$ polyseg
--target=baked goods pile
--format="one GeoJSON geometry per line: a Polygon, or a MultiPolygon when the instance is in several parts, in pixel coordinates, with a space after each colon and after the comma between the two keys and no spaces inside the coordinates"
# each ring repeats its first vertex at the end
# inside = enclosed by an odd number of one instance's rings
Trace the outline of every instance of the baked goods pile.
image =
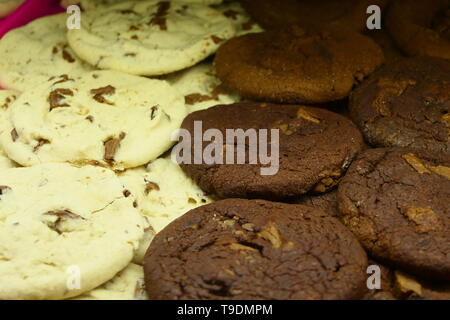
{"type": "MultiPolygon", "coordinates": [[[[63,1],[66,5],[77,3],[82,9],[79,29],[66,29],[67,14],[44,17],[9,32],[0,41],[0,130],[0,299],[450,299],[450,1],[285,0],[281,1],[161,0],[63,1]],[[261,175],[270,163],[257,156],[254,162],[198,162],[197,151],[216,146],[214,158],[227,158],[236,141],[216,140],[230,132],[276,132],[277,139],[266,146],[267,158],[276,161],[276,172],[261,175]],[[382,30],[368,31],[366,25],[368,5],[379,5],[385,18],[382,30]],[[193,161],[173,162],[174,134],[182,132],[192,138],[182,157],[193,161]],[[382,287],[368,287],[371,265],[379,275],[382,287]],[[203,132],[215,133],[205,140],[203,132]],[[202,140],[197,140],[199,122],[202,140]]],[[[246,160],[252,159],[252,139],[248,135],[242,146],[246,160]]]]}

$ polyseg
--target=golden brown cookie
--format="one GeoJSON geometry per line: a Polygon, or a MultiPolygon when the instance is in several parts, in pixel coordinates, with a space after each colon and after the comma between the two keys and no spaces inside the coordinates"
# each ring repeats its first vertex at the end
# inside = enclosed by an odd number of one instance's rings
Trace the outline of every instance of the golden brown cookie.
{"type": "Polygon", "coordinates": [[[338,100],[347,97],[353,87],[382,64],[384,58],[381,48],[371,39],[358,33],[342,31],[331,32],[309,33],[297,27],[293,27],[282,31],[274,31],[247,35],[232,39],[220,47],[216,55],[215,62],[218,76],[225,85],[245,98],[283,103],[320,103],[338,100]]]}

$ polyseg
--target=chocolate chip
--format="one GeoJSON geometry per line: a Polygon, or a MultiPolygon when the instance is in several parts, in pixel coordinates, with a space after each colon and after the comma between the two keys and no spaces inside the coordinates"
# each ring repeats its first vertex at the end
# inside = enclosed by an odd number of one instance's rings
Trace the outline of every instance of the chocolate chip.
{"type": "Polygon", "coordinates": [[[161,31],[162,30],[167,30],[166,17],[170,8],[171,4],[169,1],[162,1],[157,3],[158,7],[157,11],[152,19],[150,20],[149,25],[158,25],[161,31]]]}
{"type": "Polygon", "coordinates": [[[206,95],[203,95],[199,93],[195,93],[187,95],[183,98],[185,98],[185,104],[189,105],[193,105],[197,103],[203,102],[211,100],[214,100],[214,98],[210,96],[206,95]]]}
{"type": "Polygon", "coordinates": [[[44,214],[45,215],[49,215],[56,216],[58,217],[56,221],[52,224],[48,224],[49,228],[53,230],[59,234],[62,234],[63,231],[60,228],[60,223],[68,219],[80,219],[85,220],[82,216],[75,214],[72,212],[68,210],[53,210],[55,211],[50,211],[44,214]]]}
{"type": "Polygon", "coordinates": [[[11,132],[11,137],[14,143],[19,137],[19,136],[16,129],[14,128],[11,132]]]}
{"type": "Polygon", "coordinates": [[[7,191],[11,190],[11,188],[7,186],[2,185],[1,187],[0,185],[0,195],[4,195],[7,191]]]}
{"type": "Polygon", "coordinates": [[[94,117],[92,115],[88,115],[85,119],[91,122],[92,124],[94,121],[94,117]]]}
{"type": "Polygon", "coordinates": [[[64,49],[62,52],[63,59],[69,62],[70,63],[74,63],[75,61],[75,59],[73,58],[71,54],[64,49]]]}
{"type": "Polygon", "coordinates": [[[232,9],[228,9],[230,10],[226,10],[223,14],[227,17],[233,20],[236,20],[239,13],[236,11],[232,9]]]}
{"type": "Polygon", "coordinates": [[[60,107],[68,107],[69,105],[65,103],[60,103],[61,100],[65,98],[65,96],[73,96],[73,92],[69,89],[59,88],[50,92],[48,100],[50,104],[50,110],[60,107]]]}
{"type": "Polygon", "coordinates": [[[145,190],[145,194],[147,195],[152,191],[154,190],[159,191],[160,189],[159,185],[153,182],[147,182],[145,190]]]}
{"type": "Polygon", "coordinates": [[[74,81],[72,80],[74,79],[69,78],[67,74],[62,74],[64,75],[60,75],[59,78],[61,79],[53,83],[53,85],[69,81],[70,80],[74,81]]]}
{"type": "Polygon", "coordinates": [[[156,113],[158,110],[158,106],[155,106],[151,107],[151,120],[152,120],[156,117],[156,113]]]}
{"type": "Polygon", "coordinates": [[[107,101],[103,95],[111,95],[115,93],[115,89],[113,86],[109,85],[108,86],[90,90],[90,92],[93,96],[93,99],[100,103],[104,103],[111,104],[111,103],[107,101]]]}
{"type": "Polygon", "coordinates": [[[124,189],[123,194],[125,197],[128,197],[132,194],[131,193],[129,190],[125,190],[124,189]]]}
{"type": "Polygon", "coordinates": [[[104,160],[108,162],[110,162],[114,161],[114,158],[117,151],[120,146],[120,142],[125,138],[126,135],[123,131],[118,138],[111,138],[104,142],[104,150],[105,148],[104,156],[104,160]]]}
{"type": "Polygon", "coordinates": [[[50,142],[50,141],[46,139],[41,138],[40,140],[39,138],[37,145],[33,148],[33,152],[36,153],[43,145],[51,143],[50,142]]]}

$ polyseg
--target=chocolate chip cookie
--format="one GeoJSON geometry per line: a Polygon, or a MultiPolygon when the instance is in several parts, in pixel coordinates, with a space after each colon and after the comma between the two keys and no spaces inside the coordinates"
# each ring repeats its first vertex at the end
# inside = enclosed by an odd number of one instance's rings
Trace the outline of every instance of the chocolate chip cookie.
{"type": "Polygon", "coordinates": [[[354,85],[358,83],[382,64],[384,58],[381,48],[371,39],[355,32],[339,31],[307,32],[297,26],[286,29],[246,35],[232,39],[219,48],[215,60],[217,75],[226,87],[238,93],[244,98],[283,103],[305,103],[310,104],[334,101],[347,97],[354,85]]]}
{"type": "Polygon", "coordinates": [[[391,34],[399,46],[407,54],[411,55],[430,56],[450,59],[450,0],[430,0],[426,1],[408,0],[399,0],[393,1],[387,17],[387,26],[391,34]]]}
{"type": "Polygon", "coordinates": [[[338,203],[342,221],[355,234],[371,256],[410,273],[431,279],[450,281],[450,275],[450,156],[421,150],[398,148],[372,149],[364,152],[354,162],[341,182],[338,189],[338,203]]]}
{"type": "Polygon", "coordinates": [[[173,222],[155,237],[146,254],[144,266],[147,291],[151,299],[345,299],[360,299],[365,291],[367,257],[357,240],[339,221],[318,210],[304,206],[276,203],[259,200],[228,199],[195,209],[173,222]]]}
{"type": "Polygon", "coordinates": [[[351,117],[361,130],[371,145],[389,147],[394,146],[420,148],[436,152],[450,153],[450,62],[439,58],[422,57],[404,59],[385,66],[375,73],[352,93],[350,100],[350,113],[351,117]]]}
{"type": "Polygon", "coordinates": [[[287,25],[296,24],[304,28],[314,30],[321,29],[325,27],[338,29],[347,28],[354,31],[361,31],[366,28],[366,24],[367,16],[366,11],[369,5],[378,5],[382,7],[388,2],[384,0],[300,0],[240,0],[244,7],[252,17],[264,27],[269,29],[283,27],[287,25]]]}
{"type": "Polygon", "coordinates": [[[186,117],[182,125],[192,138],[189,144],[190,150],[189,157],[179,157],[180,166],[205,192],[226,198],[233,197],[237,198],[282,199],[299,196],[310,191],[320,193],[325,192],[335,187],[355,156],[363,147],[362,135],[351,121],[344,117],[324,109],[295,105],[280,105],[265,103],[238,103],[230,105],[221,105],[193,113],[186,117]],[[196,125],[201,134],[215,130],[220,137],[215,138],[214,145],[219,156],[208,163],[204,158],[197,159],[196,154],[204,155],[212,145],[211,141],[196,142],[199,138],[196,125]],[[238,162],[236,153],[244,155],[244,161],[238,162]],[[231,134],[240,132],[240,138],[235,139],[231,134]],[[267,162],[266,155],[272,160],[267,162]],[[267,149],[263,148],[267,141],[267,149]]]}

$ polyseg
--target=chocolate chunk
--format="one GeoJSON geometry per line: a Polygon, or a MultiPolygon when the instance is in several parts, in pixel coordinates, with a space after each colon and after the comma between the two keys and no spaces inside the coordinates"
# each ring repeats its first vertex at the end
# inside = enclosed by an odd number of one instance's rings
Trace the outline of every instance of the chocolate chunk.
{"type": "Polygon", "coordinates": [[[167,30],[166,17],[169,11],[171,4],[169,1],[160,1],[162,2],[158,2],[158,7],[157,11],[154,16],[149,23],[149,25],[158,25],[161,31],[162,30],[167,30]]]}
{"type": "Polygon", "coordinates": [[[219,44],[224,41],[223,40],[223,39],[217,36],[213,35],[212,34],[211,38],[215,44],[219,44]]]}
{"type": "Polygon", "coordinates": [[[108,162],[114,161],[114,157],[117,151],[120,146],[120,142],[124,139],[126,134],[122,132],[119,137],[120,138],[111,138],[104,142],[104,150],[105,148],[104,156],[104,160],[108,162]]]}
{"type": "Polygon", "coordinates": [[[63,59],[69,62],[70,63],[72,63],[76,61],[69,52],[68,52],[64,49],[62,52],[63,59]]]}
{"type": "Polygon", "coordinates": [[[67,220],[68,219],[80,219],[85,220],[82,216],[75,214],[72,212],[68,210],[57,210],[53,211],[46,212],[45,215],[49,215],[56,216],[58,217],[56,221],[52,224],[48,224],[49,228],[53,230],[59,234],[62,234],[63,232],[60,227],[62,222],[67,220]]]}
{"type": "Polygon", "coordinates": [[[155,190],[158,191],[160,190],[160,189],[159,185],[153,182],[147,182],[146,185],[145,191],[144,191],[147,196],[151,191],[155,190]]]}
{"type": "Polygon", "coordinates": [[[103,103],[112,104],[106,100],[104,96],[105,95],[111,95],[115,93],[115,89],[113,86],[109,85],[108,86],[95,89],[93,89],[89,92],[93,95],[93,99],[100,103],[103,103]]]}
{"type": "Polygon", "coordinates": [[[37,145],[33,148],[33,152],[36,153],[43,145],[51,143],[50,142],[50,141],[46,139],[41,138],[40,140],[39,138],[37,145]]]}
{"type": "Polygon", "coordinates": [[[19,136],[16,129],[14,128],[11,132],[11,137],[14,143],[19,137],[19,136]]]}
{"type": "Polygon", "coordinates": [[[61,100],[65,98],[65,96],[73,96],[73,94],[72,90],[63,88],[59,88],[50,92],[48,100],[50,104],[50,111],[55,108],[62,107],[68,107],[69,105],[65,103],[61,103],[61,100]]]}

